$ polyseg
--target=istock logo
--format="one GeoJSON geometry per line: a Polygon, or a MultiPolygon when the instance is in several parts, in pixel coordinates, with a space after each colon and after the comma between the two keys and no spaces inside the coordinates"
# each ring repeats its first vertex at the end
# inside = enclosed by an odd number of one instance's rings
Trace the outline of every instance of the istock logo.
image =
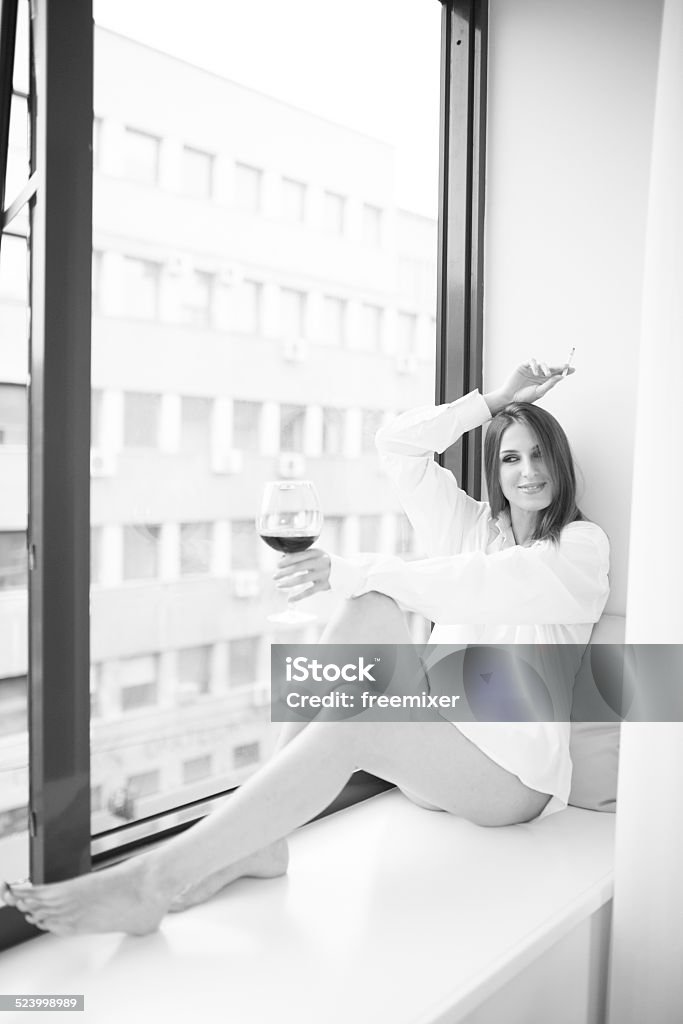
{"type": "Polygon", "coordinates": [[[333,663],[323,663],[315,659],[310,659],[304,656],[285,658],[287,682],[304,682],[310,680],[317,681],[336,682],[342,680],[349,682],[377,682],[372,672],[379,660],[375,659],[371,664],[367,664],[362,656],[354,663],[347,663],[340,665],[333,663]]]}

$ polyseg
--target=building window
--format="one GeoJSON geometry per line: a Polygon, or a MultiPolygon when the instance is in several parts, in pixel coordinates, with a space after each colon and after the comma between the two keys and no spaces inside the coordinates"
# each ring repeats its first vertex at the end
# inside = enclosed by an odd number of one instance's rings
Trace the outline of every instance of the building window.
{"type": "Polygon", "coordinates": [[[186,453],[195,453],[206,452],[210,449],[211,437],[211,418],[213,402],[211,398],[183,396],[181,402],[181,435],[180,442],[181,450],[186,453]]]}
{"type": "Polygon", "coordinates": [[[253,685],[258,680],[261,638],[257,636],[247,637],[229,640],[229,671],[230,687],[235,688],[253,685]]]}
{"type": "Polygon", "coordinates": [[[361,308],[361,327],[359,335],[359,348],[368,351],[379,351],[381,347],[381,338],[383,315],[383,311],[381,307],[370,304],[363,304],[361,308]]]}
{"type": "Polygon", "coordinates": [[[259,540],[257,536],[254,520],[236,520],[231,522],[231,553],[230,566],[232,571],[252,571],[258,566],[259,556],[259,540]]]}
{"type": "Polygon", "coordinates": [[[157,395],[129,392],[124,395],[124,447],[129,448],[157,448],[159,444],[161,397],[157,395]]]}
{"type": "Polygon", "coordinates": [[[303,223],[305,215],[306,185],[302,182],[287,178],[283,178],[281,185],[281,210],[283,219],[291,223],[303,223]]]}
{"type": "Polygon", "coordinates": [[[122,314],[135,319],[148,320],[156,319],[158,315],[161,271],[161,264],[153,261],[125,256],[123,262],[122,314]]]}
{"type": "Polygon", "coordinates": [[[197,695],[204,695],[210,693],[211,675],[211,662],[212,648],[206,644],[178,650],[177,655],[177,663],[178,681],[181,691],[193,693],[197,695]]]}
{"type": "Polygon", "coordinates": [[[361,448],[363,453],[373,453],[376,451],[375,444],[375,437],[382,424],[383,418],[383,413],[379,410],[362,410],[361,417],[361,448]]]}
{"type": "Polygon", "coordinates": [[[0,531],[0,590],[19,589],[26,589],[28,584],[27,565],[27,546],[26,533],[22,531],[0,531]]]}
{"type": "Polygon", "coordinates": [[[364,515],[359,517],[359,550],[362,552],[378,552],[380,549],[380,543],[381,521],[380,517],[375,515],[364,515]]]}
{"type": "Polygon", "coordinates": [[[280,450],[286,452],[303,452],[305,433],[306,407],[286,404],[281,406],[280,425],[280,450]]]}
{"type": "Polygon", "coordinates": [[[303,338],[305,334],[305,303],[306,297],[303,292],[282,287],[280,295],[280,333],[283,338],[303,338]]]}
{"type": "Polygon", "coordinates": [[[260,438],[262,407],[261,403],[243,400],[235,400],[233,404],[233,447],[248,452],[257,453],[260,449],[260,438]]]}
{"type": "Polygon", "coordinates": [[[117,664],[117,672],[120,691],[120,705],[122,711],[136,710],[140,708],[154,706],[158,699],[158,657],[154,655],[121,659],[117,664]]]}
{"type": "Polygon", "coordinates": [[[382,215],[382,210],[375,206],[368,204],[363,204],[362,213],[362,238],[365,245],[376,247],[380,245],[381,241],[382,215]]]}
{"type": "Polygon", "coordinates": [[[156,579],[159,574],[159,552],[161,527],[157,525],[139,525],[124,526],[123,535],[123,580],[137,580],[156,579]]]}
{"type": "Polygon", "coordinates": [[[259,282],[244,280],[234,289],[234,315],[233,324],[235,332],[251,335],[259,334],[261,330],[262,286],[259,282]]]}
{"type": "Polygon", "coordinates": [[[256,214],[260,212],[262,204],[263,173],[261,169],[242,163],[235,163],[235,202],[238,209],[251,214],[256,214]]]}
{"type": "Polygon", "coordinates": [[[182,765],[182,775],[183,785],[190,785],[206,779],[211,776],[213,769],[213,760],[210,754],[204,756],[184,761],[182,765]]]}
{"type": "Polygon", "coordinates": [[[340,235],[344,234],[345,220],[345,212],[346,202],[345,197],[336,193],[325,191],[323,199],[323,225],[326,231],[340,235]]]}
{"type": "Polygon", "coordinates": [[[28,435],[28,413],[27,388],[23,385],[0,383],[0,446],[7,445],[26,446],[28,435]]]}
{"type": "Polygon", "coordinates": [[[27,729],[28,699],[27,694],[27,676],[20,676],[0,678],[0,736],[13,735],[23,732],[27,729]]]}
{"type": "Polygon", "coordinates": [[[326,344],[337,346],[341,346],[345,343],[346,325],[346,313],[347,305],[346,301],[337,297],[323,296],[323,323],[321,340],[326,344]]]}
{"type": "Polygon", "coordinates": [[[260,745],[257,741],[249,743],[237,745],[233,750],[233,764],[235,769],[241,769],[258,763],[260,759],[260,745]]]}
{"type": "Polygon", "coordinates": [[[211,198],[213,186],[213,171],[214,159],[213,155],[185,145],[182,151],[181,174],[181,186],[183,194],[190,197],[202,199],[211,198]]]}
{"type": "Polygon", "coordinates": [[[397,319],[397,327],[398,355],[408,356],[416,354],[417,342],[417,315],[409,313],[399,313],[397,319]]]}
{"type": "Polygon", "coordinates": [[[153,135],[131,128],[126,128],[124,132],[123,149],[123,173],[125,177],[138,182],[153,185],[158,184],[159,165],[160,139],[153,135]]]}
{"type": "Polygon", "coordinates": [[[181,323],[204,328],[211,326],[212,316],[212,302],[214,282],[214,275],[206,272],[196,270],[191,272],[182,284],[182,294],[179,306],[179,318],[181,323]]]}
{"type": "Polygon", "coordinates": [[[319,540],[319,546],[324,550],[334,554],[343,555],[343,527],[344,521],[342,516],[324,515],[323,526],[319,540]]]}
{"type": "Polygon", "coordinates": [[[344,444],[345,410],[330,408],[323,408],[322,442],[323,454],[331,456],[339,456],[343,454],[344,444]]]}
{"type": "Polygon", "coordinates": [[[137,799],[147,797],[154,795],[160,791],[160,771],[154,770],[129,776],[126,785],[126,789],[132,799],[137,799]]]}
{"type": "Polygon", "coordinates": [[[211,524],[207,522],[199,523],[185,523],[180,525],[180,575],[205,575],[209,573],[211,568],[212,528],[211,524]]]}

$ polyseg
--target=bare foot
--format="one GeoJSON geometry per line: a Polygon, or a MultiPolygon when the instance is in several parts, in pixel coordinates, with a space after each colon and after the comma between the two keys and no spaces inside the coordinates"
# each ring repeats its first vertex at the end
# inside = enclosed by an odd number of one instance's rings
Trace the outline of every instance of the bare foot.
{"type": "Polygon", "coordinates": [[[188,887],[173,899],[169,907],[169,912],[180,912],[209,899],[232,882],[241,877],[252,877],[269,878],[283,875],[287,871],[289,856],[287,842],[283,839],[247,857],[233,865],[227,867],[188,887]]]}
{"type": "Polygon", "coordinates": [[[168,907],[168,898],[159,891],[145,857],[132,859],[108,869],[53,884],[33,885],[29,882],[14,883],[9,887],[4,885],[0,893],[5,902],[18,908],[29,922],[44,930],[63,935],[99,932],[123,932],[133,935],[143,935],[156,930],[168,907]]]}

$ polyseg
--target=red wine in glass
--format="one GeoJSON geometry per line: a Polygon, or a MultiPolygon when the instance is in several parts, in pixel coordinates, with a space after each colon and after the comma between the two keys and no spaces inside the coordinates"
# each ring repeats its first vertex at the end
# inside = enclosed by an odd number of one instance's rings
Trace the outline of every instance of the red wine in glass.
{"type": "MultiPolygon", "coordinates": [[[[265,484],[260,511],[256,518],[256,528],[264,542],[277,551],[286,554],[304,551],[314,543],[321,531],[323,519],[318,495],[315,486],[310,480],[297,481],[272,481],[265,484]]],[[[286,625],[300,625],[315,621],[315,616],[289,609],[285,612],[268,616],[268,621],[286,625]]]]}

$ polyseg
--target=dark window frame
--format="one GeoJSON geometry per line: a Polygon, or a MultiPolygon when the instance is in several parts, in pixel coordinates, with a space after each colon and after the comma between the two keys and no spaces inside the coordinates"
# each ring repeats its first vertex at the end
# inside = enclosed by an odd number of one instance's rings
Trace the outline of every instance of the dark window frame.
{"type": "MultiPolygon", "coordinates": [[[[90,379],[92,201],[93,49],[92,0],[73,0],[57,8],[46,0],[32,0],[30,113],[32,129],[31,175],[20,195],[6,209],[4,189],[7,154],[17,0],[0,0],[0,188],[2,232],[27,202],[30,208],[31,262],[31,350],[29,522],[30,799],[30,862],[33,881],[54,881],[85,872],[112,859],[112,850],[91,857],[90,802],[89,687],[90,379]],[[67,241],[70,259],[62,258],[67,241]]],[[[482,383],[483,234],[487,31],[488,0],[441,0],[442,9],[436,402],[451,401],[482,383]]],[[[442,460],[474,497],[481,495],[481,431],[471,433],[442,460]]],[[[388,783],[358,771],[323,816],[390,787],[388,783]]],[[[40,933],[12,908],[0,908],[0,950],[40,933]]],[[[138,823],[113,830],[117,859],[147,843],[138,823]]],[[[206,799],[187,806],[196,809],[194,820],[206,813],[206,799]]],[[[193,823],[187,820],[163,834],[175,834],[193,823]]]]}

